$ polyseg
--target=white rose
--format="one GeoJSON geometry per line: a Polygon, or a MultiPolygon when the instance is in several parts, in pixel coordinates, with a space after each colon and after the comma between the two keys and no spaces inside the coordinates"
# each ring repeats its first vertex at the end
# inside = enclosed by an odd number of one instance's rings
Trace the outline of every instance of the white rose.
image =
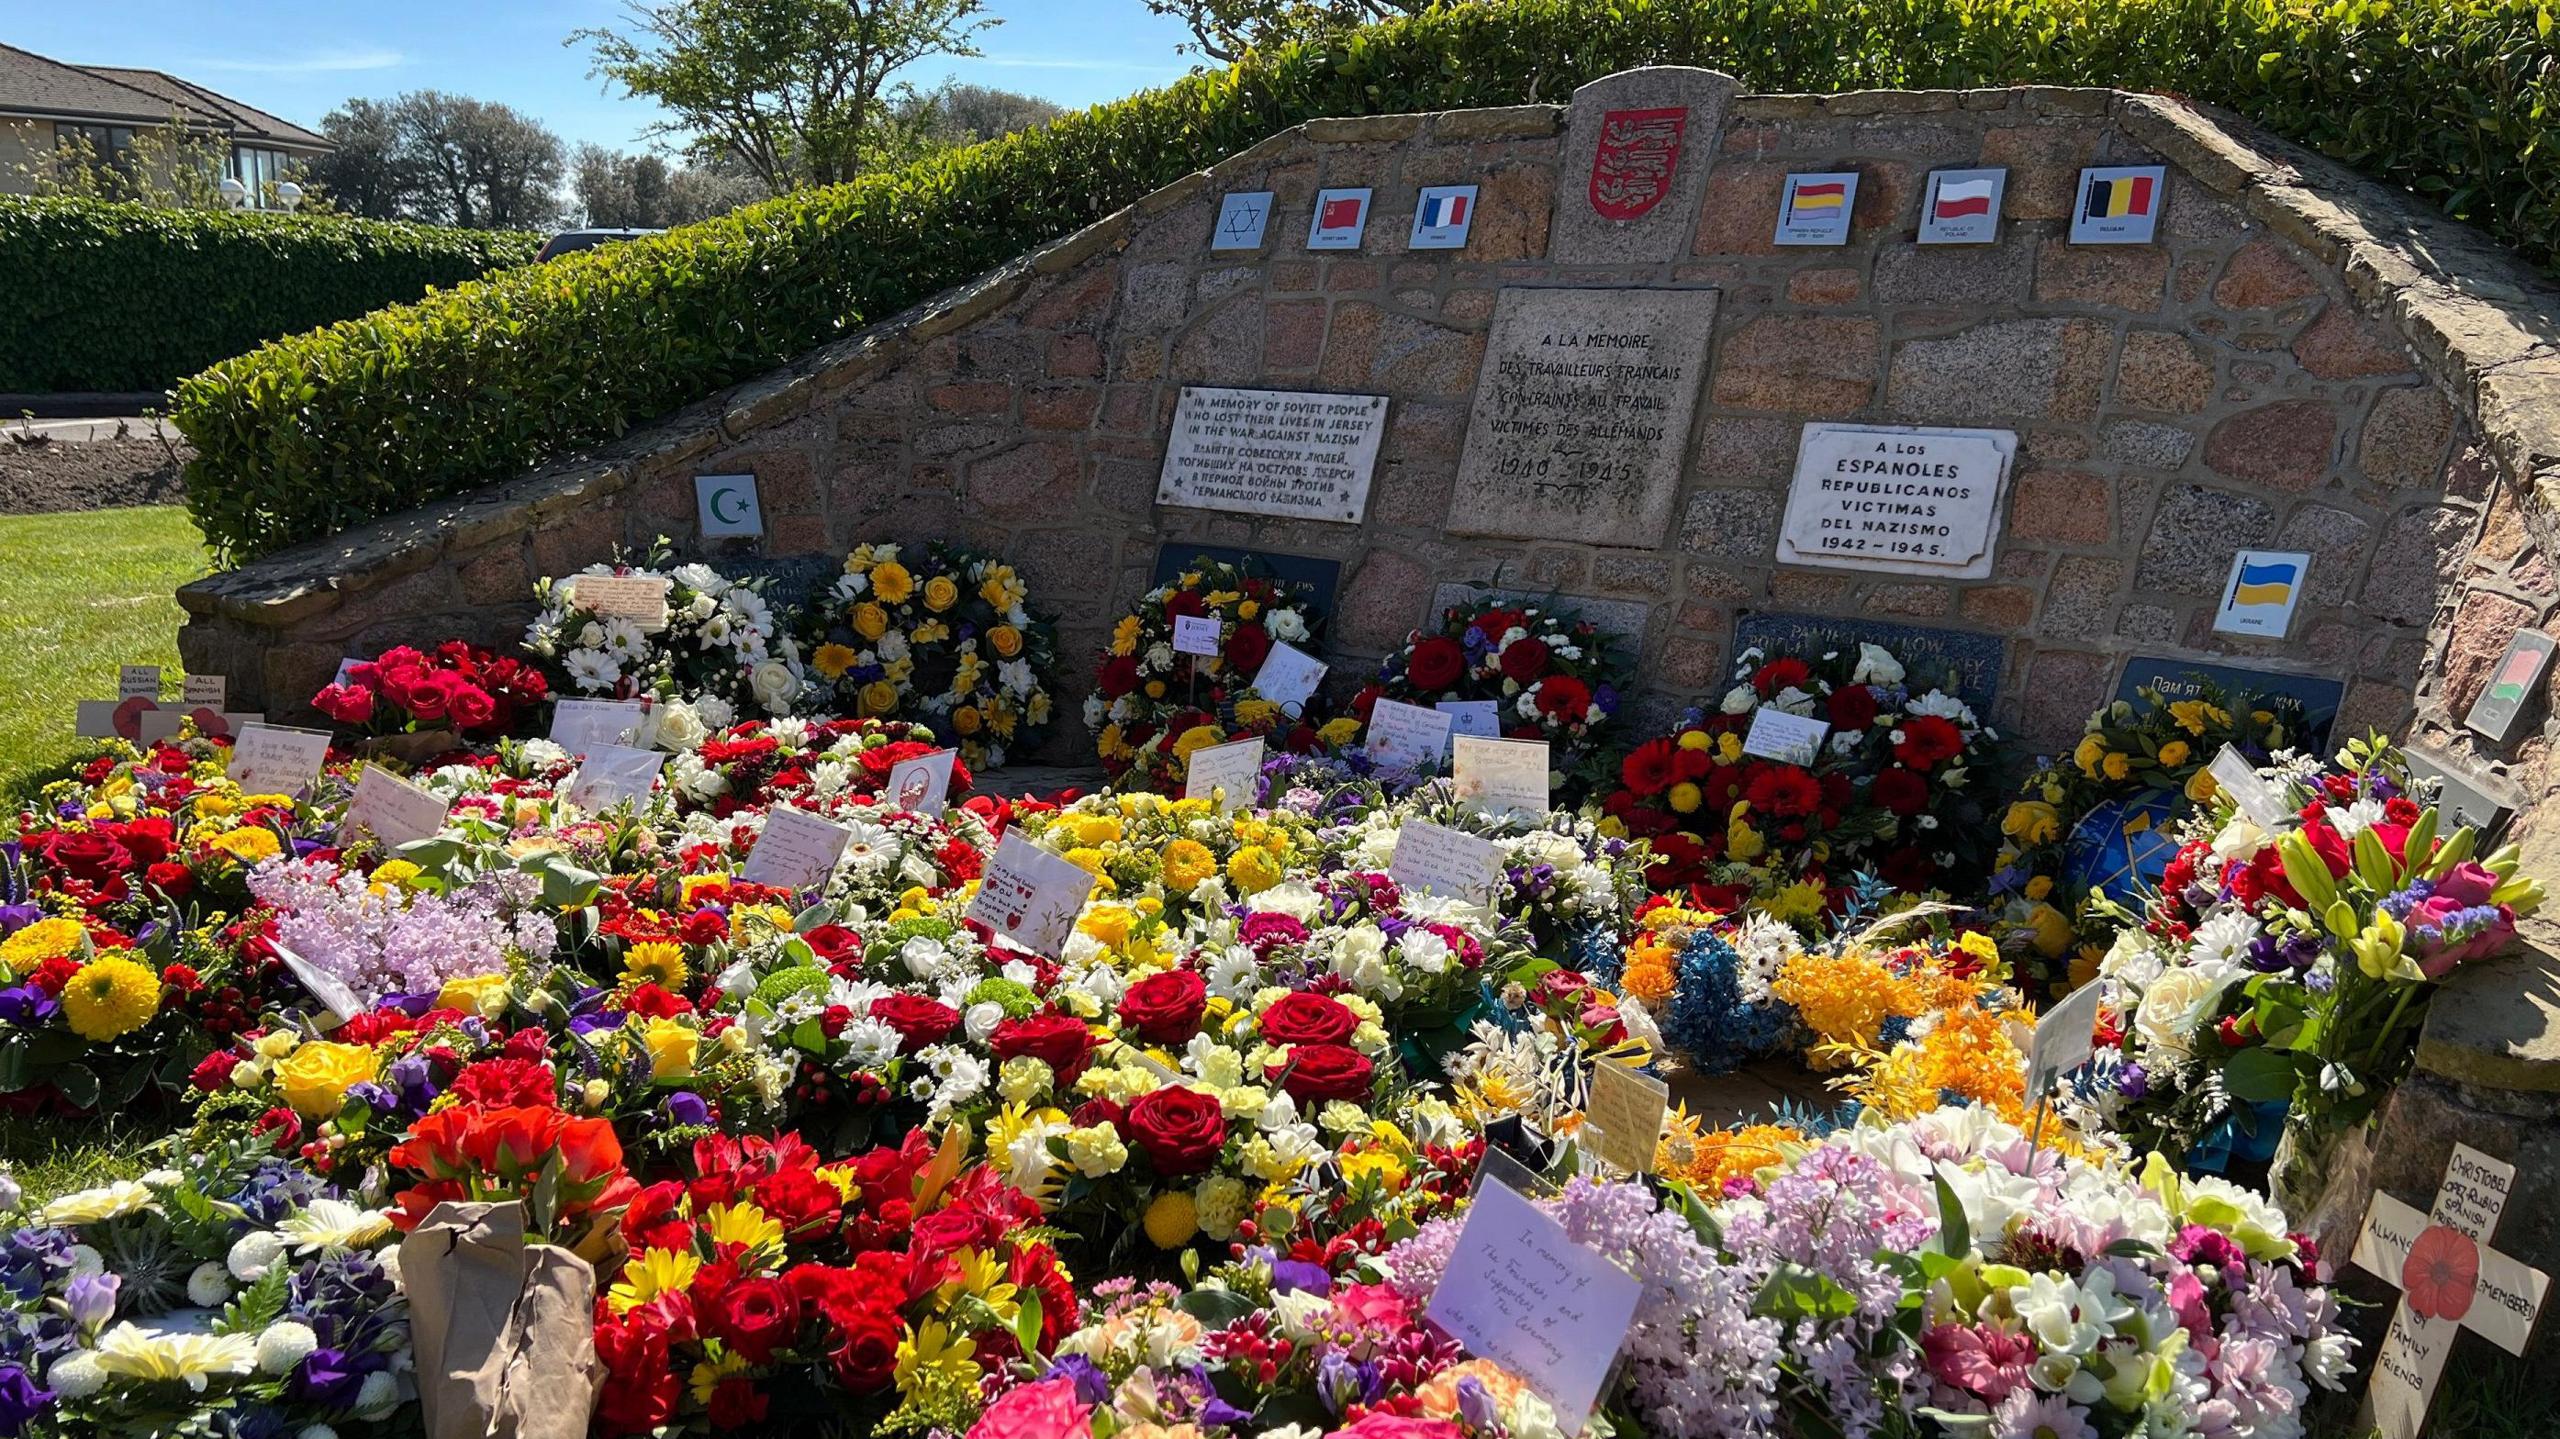
{"type": "Polygon", "coordinates": [[[2135,1015],[2135,1028],[2151,1046],[2179,1056],[2189,1053],[2195,1029],[2217,1004],[2232,973],[2215,974],[2192,966],[2164,970],[2145,992],[2135,1015]]]}
{"type": "Polygon", "coordinates": [[[1749,712],[1755,706],[1757,698],[1753,689],[1747,685],[1736,685],[1727,692],[1720,704],[1721,711],[1728,715],[1737,715],[1749,712]]]}
{"type": "Polygon", "coordinates": [[[1905,668],[1889,651],[1873,644],[1861,643],[1859,660],[1852,677],[1853,683],[1883,685],[1899,684],[1906,676],[1905,668]]]}
{"type": "Polygon", "coordinates": [[[750,691],[769,713],[779,715],[787,713],[791,700],[799,685],[799,680],[789,666],[778,660],[767,660],[755,666],[750,676],[750,691]]]}

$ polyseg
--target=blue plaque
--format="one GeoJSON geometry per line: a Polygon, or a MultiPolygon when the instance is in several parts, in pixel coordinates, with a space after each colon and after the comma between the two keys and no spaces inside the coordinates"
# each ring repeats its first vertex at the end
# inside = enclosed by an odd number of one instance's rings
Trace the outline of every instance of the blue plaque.
{"type": "Polygon", "coordinates": [[[1336,599],[1342,566],[1340,561],[1205,544],[1164,543],[1159,546],[1150,587],[1171,583],[1201,558],[1237,565],[1250,574],[1265,574],[1306,588],[1311,596],[1310,624],[1331,613],[1336,599]]]}
{"type": "Polygon", "coordinates": [[[2139,656],[2128,661],[2115,693],[2115,699],[2132,702],[2142,688],[2156,689],[2167,702],[2196,698],[2205,682],[2219,688],[2227,699],[2247,694],[2265,698],[2291,698],[2301,704],[2307,733],[2289,747],[2308,753],[2325,753],[2344,690],[2343,681],[2315,675],[2255,670],[2194,660],[2139,656]]]}
{"type": "Polygon", "coordinates": [[[1947,690],[1987,717],[1996,699],[2005,651],[2005,641],[1994,635],[1835,617],[1745,612],[1734,623],[1734,653],[1756,647],[1769,654],[1791,654],[1812,660],[1832,651],[1853,651],[1861,641],[1888,649],[1905,667],[1908,685],[1918,692],[1935,686],[1947,690]]]}

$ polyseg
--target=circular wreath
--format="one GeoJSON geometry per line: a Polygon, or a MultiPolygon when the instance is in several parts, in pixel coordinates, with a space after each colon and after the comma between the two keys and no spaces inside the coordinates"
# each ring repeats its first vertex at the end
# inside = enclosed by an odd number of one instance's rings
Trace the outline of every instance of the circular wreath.
{"type": "Polygon", "coordinates": [[[808,662],[820,706],[864,718],[902,717],[928,725],[942,743],[957,747],[971,768],[992,769],[1038,745],[1054,715],[1049,679],[1055,668],[1055,622],[1028,609],[1026,584],[1008,563],[964,548],[934,543],[917,550],[892,544],[864,544],[849,553],[842,573],[811,612],[808,662]]]}
{"type": "Polygon", "coordinates": [[[1149,590],[1116,625],[1098,663],[1095,690],[1085,698],[1085,720],[1096,733],[1098,754],[1113,782],[1123,788],[1179,789],[1190,752],[1206,745],[1257,734],[1275,736],[1284,748],[1307,749],[1323,741],[1316,719],[1308,713],[1291,714],[1252,691],[1251,683],[1277,642],[1306,646],[1317,628],[1310,591],[1303,585],[1203,555],[1175,579],[1149,590]],[[1214,619],[1218,626],[1218,655],[1179,654],[1174,647],[1178,619],[1214,619]]]}
{"type": "Polygon", "coordinates": [[[1869,871],[1899,891],[1960,890],[1988,863],[1990,824],[1978,798],[1987,788],[1980,773],[1998,738],[1962,700],[1944,690],[1910,685],[1903,664],[1881,646],[1863,645],[1815,658],[1745,651],[1730,690],[1713,710],[1692,710],[1675,729],[1627,752],[1602,810],[1652,847],[1648,879],[1658,890],[1689,890],[1711,907],[1729,910],[1750,903],[1783,919],[1805,921],[1841,903],[1852,875],[1869,871]],[[1831,729],[1809,765],[1744,752],[1754,713],[1765,706],[1825,722],[1831,729]]]}
{"type": "Polygon", "coordinates": [[[556,668],[555,692],[626,699],[647,695],[691,701],[715,729],[747,715],[791,715],[807,680],[798,644],[766,595],[766,579],[731,579],[702,563],[673,564],[662,543],[637,562],[598,563],[563,579],[544,578],[535,585],[540,611],[524,633],[523,648],[556,668]],[[575,602],[579,576],[665,578],[669,583],[667,619],[662,627],[652,631],[628,616],[600,614],[575,602]]]}
{"type": "Polygon", "coordinates": [[[1613,638],[1571,612],[1487,597],[1445,609],[1437,631],[1413,630],[1403,648],[1383,661],[1377,680],[1362,690],[1353,703],[1364,724],[1380,697],[1428,707],[1444,701],[1489,701],[1498,705],[1501,728],[1506,738],[1547,740],[1553,748],[1555,769],[1570,770],[1605,738],[1631,674],[1613,638]]]}

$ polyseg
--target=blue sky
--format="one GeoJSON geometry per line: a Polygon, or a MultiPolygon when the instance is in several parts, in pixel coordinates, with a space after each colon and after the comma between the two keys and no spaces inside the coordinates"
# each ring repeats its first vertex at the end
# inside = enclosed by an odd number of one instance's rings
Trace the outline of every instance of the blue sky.
{"type": "MultiPolygon", "coordinates": [[[[643,102],[608,94],[588,74],[587,50],[561,43],[575,29],[613,25],[624,12],[620,0],[248,0],[122,0],[112,5],[12,3],[5,42],[60,60],[157,68],[315,129],[325,113],[350,96],[380,97],[411,89],[435,88],[510,104],[538,118],[569,141],[639,149],[639,133],[657,113],[643,102]]],[[[1078,108],[1161,84],[1187,71],[1189,60],[1175,51],[1188,34],[1178,23],[1148,13],[1142,0],[990,0],[985,10],[1005,22],[979,36],[984,58],[923,61],[907,75],[921,85],[951,78],[1025,92],[1078,108]]]]}

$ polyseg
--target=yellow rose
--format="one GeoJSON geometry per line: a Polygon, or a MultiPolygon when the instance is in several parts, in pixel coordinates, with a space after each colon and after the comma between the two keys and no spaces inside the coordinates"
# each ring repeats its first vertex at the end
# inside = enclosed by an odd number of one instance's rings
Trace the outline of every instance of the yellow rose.
{"type": "Polygon", "coordinates": [[[866,640],[877,640],[886,633],[889,623],[885,610],[878,604],[867,601],[854,606],[851,618],[852,627],[866,640]]]}
{"type": "Polygon", "coordinates": [[[698,1057],[701,1037],[698,1031],[673,1019],[651,1018],[639,1037],[650,1055],[653,1080],[680,1079],[691,1074],[698,1057]]]}
{"type": "Polygon", "coordinates": [[[505,990],[510,978],[504,973],[450,979],[445,982],[434,1003],[435,1008],[460,1010],[467,1014],[479,1014],[482,997],[491,992],[505,990]]]}
{"type": "Polygon", "coordinates": [[[858,698],[865,715],[874,716],[886,715],[896,709],[899,699],[897,688],[894,684],[884,679],[871,682],[863,687],[858,698]]]}
{"type": "Polygon", "coordinates": [[[1019,655],[1023,647],[1023,638],[1020,631],[1012,625],[998,625],[989,630],[987,637],[988,643],[999,657],[1009,659],[1019,655]]]}
{"type": "Polygon", "coordinates": [[[2004,833],[2027,845],[2039,845],[2051,842],[2059,836],[2059,816],[2053,805],[2040,801],[2019,801],[2011,805],[2004,817],[2002,826],[2004,833]]]}
{"type": "Polygon", "coordinates": [[[1681,750],[1698,751],[1708,749],[1713,742],[1711,736],[1703,730],[1685,730],[1678,736],[1677,745],[1681,750]]]}
{"type": "Polygon", "coordinates": [[[2157,758],[2160,765],[2165,768],[2173,768],[2183,765],[2189,758],[2192,752],[2191,748],[2185,741],[2173,741],[2160,747],[2157,758]]]}
{"type": "Polygon", "coordinates": [[[2073,757],[2075,765],[2094,780],[2099,774],[2099,767],[2108,749],[2102,736],[2092,734],[2084,737],[2076,749],[2073,757]]]}
{"type": "Polygon", "coordinates": [[[1078,928],[1108,948],[1118,949],[1128,942],[1136,916],[1130,908],[1117,904],[1097,904],[1088,909],[1079,919],[1078,928]]]}
{"type": "Polygon", "coordinates": [[[2034,947],[2047,958],[2058,957],[2071,947],[2076,937],[2072,922],[2050,903],[2036,902],[2027,917],[2034,947]]]}
{"type": "Polygon", "coordinates": [[[914,592],[913,576],[901,565],[891,562],[876,567],[871,573],[872,589],[882,603],[893,605],[904,603],[914,592]]]}
{"type": "Polygon", "coordinates": [[[2186,782],[2184,789],[2187,798],[2192,802],[2200,805],[2209,801],[2218,793],[2218,783],[2209,769],[2198,769],[2186,782]]]}
{"type": "Polygon", "coordinates": [[[350,1086],[374,1080],[378,1074],[376,1053],[367,1046],[314,1040],[301,1045],[274,1066],[274,1078],[288,1105],[299,1115],[314,1120],[335,1116],[343,1108],[350,1086]]]}
{"type": "Polygon", "coordinates": [[[812,665],[822,677],[831,682],[838,679],[858,662],[858,652],[841,644],[828,643],[818,646],[811,656],[812,665]]]}
{"type": "Polygon", "coordinates": [[[973,735],[979,732],[982,725],[982,717],[980,712],[975,706],[960,706],[953,711],[951,717],[954,728],[963,736],[973,735]]]}
{"type": "Polygon", "coordinates": [[[948,610],[957,602],[959,595],[958,586],[949,577],[938,575],[928,580],[923,588],[924,603],[929,610],[938,613],[948,610]]]}
{"type": "Polygon", "coordinates": [[[1345,716],[1327,722],[1318,728],[1318,738],[1324,745],[1339,748],[1348,747],[1359,734],[1359,723],[1355,718],[1345,716]]]}

